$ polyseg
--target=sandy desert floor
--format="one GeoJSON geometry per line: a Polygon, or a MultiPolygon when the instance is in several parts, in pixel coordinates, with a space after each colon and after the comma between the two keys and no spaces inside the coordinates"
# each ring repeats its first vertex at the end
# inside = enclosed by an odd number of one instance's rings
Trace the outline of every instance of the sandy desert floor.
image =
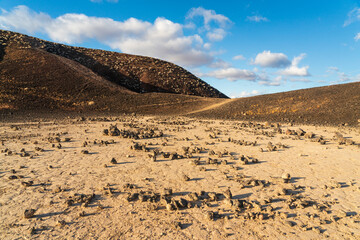
{"type": "Polygon", "coordinates": [[[262,123],[200,120],[188,118],[172,118],[123,116],[118,118],[78,119],[60,119],[46,122],[0,123],[0,239],[327,239],[360,239],[360,128],[297,126],[262,123]]]}

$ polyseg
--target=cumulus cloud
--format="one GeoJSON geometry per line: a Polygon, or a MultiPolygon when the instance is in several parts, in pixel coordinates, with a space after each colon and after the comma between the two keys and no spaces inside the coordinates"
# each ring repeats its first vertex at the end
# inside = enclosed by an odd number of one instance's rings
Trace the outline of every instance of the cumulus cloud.
{"type": "Polygon", "coordinates": [[[289,66],[291,63],[286,55],[282,53],[272,53],[269,51],[262,51],[264,52],[258,54],[253,62],[253,64],[258,65],[262,67],[281,68],[289,66]]]}
{"type": "Polygon", "coordinates": [[[5,11],[7,10],[2,10],[0,17],[0,27],[6,29],[10,29],[21,30],[26,32],[32,34],[38,31],[45,31],[44,27],[46,23],[48,23],[52,21],[51,17],[47,14],[41,12],[37,13],[31,10],[27,7],[23,5],[16,6],[11,12],[5,11]]]}
{"type": "Polygon", "coordinates": [[[343,25],[344,27],[349,25],[354,22],[359,21],[360,21],[360,8],[356,7],[350,11],[347,16],[347,18],[344,23],[343,25]]]}
{"type": "MultiPolygon", "coordinates": [[[[22,31],[28,33],[32,33],[39,32],[47,34],[52,40],[70,44],[82,42],[91,39],[95,39],[102,43],[126,53],[150,56],[159,58],[187,66],[197,66],[206,65],[212,63],[214,59],[211,53],[204,47],[203,40],[200,36],[196,34],[187,36],[183,34],[183,25],[176,23],[164,18],[158,18],[152,23],[134,18],[130,18],[124,21],[116,21],[110,18],[92,17],[82,14],[68,14],[62,15],[56,18],[51,18],[48,14],[35,12],[25,6],[19,6],[14,8],[11,12],[3,12],[0,15],[0,26],[6,29],[22,31]]],[[[214,14],[206,15],[206,22],[213,21],[223,22],[227,20],[221,15],[214,14]]],[[[210,10],[206,10],[213,14],[214,12],[210,10]]]]}
{"type": "Polygon", "coordinates": [[[242,55],[237,55],[232,58],[234,60],[245,60],[245,57],[242,55]]]}
{"type": "Polygon", "coordinates": [[[293,58],[293,59],[290,66],[279,72],[280,75],[293,76],[302,76],[300,77],[310,76],[310,74],[308,71],[309,66],[300,67],[298,66],[300,62],[306,55],[307,54],[303,53],[298,56],[293,58]]]}
{"type": "Polygon", "coordinates": [[[211,26],[210,25],[212,22],[218,24],[223,28],[227,26],[227,24],[231,23],[230,19],[225,16],[221,14],[217,14],[214,10],[208,10],[201,7],[197,7],[199,8],[191,8],[186,17],[188,19],[192,19],[196,17],[202,17],[204,22],[204,25],[207,30],[210,30],[211,26]]]}
{"type": "Polygon", "coordinates": [[[231,64],[221,59],[216,59],[214,62],[209,65],[209,67],[214,68],[230,68],[231,66],[231,64]]]}
{"type": "Polygon", "coordinates": [[[226,35],[226,31],[224,29],[220,28],[217,28],[213,30],[208,32],[206,35],[209,40],[212,41],[219,41],[223,40],[223,39],[226,35]]]}
{"type": "Polygon", "coordinates": [[[360,40],[360,33],[357,33],[354,38],[356,42],[357,41],[360,40]]]}
{"type": "Polygon", "coordinates": [[[225,68],[213,71],[206,74],[206,76],[213,77],[219,79],[226,79],[230,81],[245,80],[251,81],[255,81],[257,79],[257,75],[253,72],[249,70],[244,69],[240,69],[229,67],[230,68],[225,68]]]}
{"type": "Polygon", "coordinates": [[[257,82],[261,85],[272,86],[280,86],[283,81],[284,80],[282,76],[278,76],[273,79],[269,79],[266,73],[264,73],[259,75],[259,82],[257,82]]]}
{"type": "MultiPolygon", "coordinates": [[[[190,9],[186,17],[187,20],[193,20],[196,18],[201,18],[203,27],[198,30],[203,31],[205,30],[206,34],[206,37],[211,41],[221,41],[225,37],[227,33],[225,30],[232,22],[229,18],[221,14],[217,14],[214,10],[208,10],[201,7],[197,7],[199,8],[194,8],[190,9]]],[[[194,26],[195,25],[192,21],[186,25],[194,26]]]]}
{"type": "Polygon", "coordinates": [[[257,22],[265,22],[269,21],[267,18],[259,15],[255,15],[253,16],[248,16],[247,19],[248,21],[257,22]]]}

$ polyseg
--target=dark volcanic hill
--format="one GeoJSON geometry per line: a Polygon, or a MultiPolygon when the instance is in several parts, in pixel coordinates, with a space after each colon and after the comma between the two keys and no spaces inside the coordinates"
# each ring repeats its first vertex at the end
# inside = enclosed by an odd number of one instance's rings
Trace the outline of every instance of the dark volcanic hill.
{"type": "MultiPolygon", "coordinates": [[[[76,68],[81,65],[87,68],[104,79],[135,92],[141,93],[148,92],[161,92],[191,95],[206,97],[227,98],[226,96],[186,70],[172,63],[149,57],[139,56],[99,50],[76,47],[71,47],[66,45],[54,43],[14,32],[0,30],[0,60],[5,61],[9,59],[5,56],[15,51],[20,51],[20,49],[28,53],[32,50],[31,54],[25,54],[22,60],[30,63],[29,56],[35,67],[37,64],[37,57],[30,57],[35,51],[39,54],[43,52],[62,57],[75,63],[66,62],[76,68]]],[[[37,75],[43,69],[38,69],[37,75]]],[[[20,70],[18,74],[22,74],[20,70]]]]}

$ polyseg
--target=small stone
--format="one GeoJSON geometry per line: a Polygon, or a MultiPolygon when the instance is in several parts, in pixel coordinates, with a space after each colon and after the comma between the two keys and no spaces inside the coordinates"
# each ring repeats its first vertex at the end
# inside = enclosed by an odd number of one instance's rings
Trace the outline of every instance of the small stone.
{"type": "Polygon", "coordinates": [[[65,205],[68,206],[68,207],[73,205],[74,203],[75,202],[71,199],[67,199],[65,202],[65,205]]]}
{"type": "Polygon", "coordinates": [[[57,186],[53,189],[53,193],[58,193],[63,191],[64,190],[60,187],[62,186],[57,186]]]}
{"type": "Polygon", "coordinates": [[[265,215],[261,213],[258,215],[258,219],[261,221],[265,219],[265,215]]]}
{"type": "Polygon", "coordinates": [[[180,222],[175,221],[172,223],[172,227],[177,230],[181,230],[182,229],[181,224],[180,222]]]}
{"type": "Polygon", "coordinates": [[[182,177],[183,180],[185,181],[189,181],[190,179],[187,175],[183,174],[182,177]]]}
{"type": "Polygon", "coordinates": [[[147,210],[152,211],[154,211],[158,209],[158,205],[156,204],[150,203],[152,204],[148,204],[147,206],[147,210]]]}
{"type": "Polygon", "coordinates": [[[21,183],[23,186],[28,187],[33,185],[33,181],[27,181],[29,182],[23,181],[21,183]]]}
{"type": "Polygon", "coordinates": [[[87,150],[81,150],[81,153],[84,154],[89,154],[89,151],[87,150]]]}
{"type": "Polygon", "coordinates": [[[232,199],[232,194],[230,190],[230,188],[229,188],[224,192],[224,196],[228,199],[232,199]]]}
{"type": "Polygon", "coordinates": [[[65,226],[66,224],[67,223],[63,220],[60,220],[56,223],[60,226],[65,226]]]}
{"type": "Polygon", "coordinates": [[[312,227],[312,230],[318,234],[322,233],[321,232],[321,230],[320,229],[316,227],[312,227]]]}
{"type": "Polygon", "coordinates": [[[176,209],[175,208],[173,204],[169,203],[166,204],[166,208],[168,211],[172,211],[176,209]]]}
{"type": "Polygon", "coordinates": [[[206,219],[211,221],[214,220],[215,215],[214,212],[210,211],[208,211],[205,213],[205,217],[206,219]]]}
{"type": "Polygon", "coordinates": [[[291,179],[291,177],[289,173],[285,173],[283,174],[282,174],[281,178],[283,179],[284,183],[289,183],[291,179]]]}
{"type": "Polygon", "coordinates": [[[189,199],[192,201],[198,201],[199,199],[199,197],[197,193],[192,193],[188,194],[189,199]]]}
{"type": "Polygon", "coordinates": [[[288,218],[288,214],[284,212],[281,212],[279,215],[280,217],[284,219],[288,218]]]}
{"type": "Polygon", "coordinates": [[[29,231],[30,236],[31,235],[33,235],[37,232],[36,231],[35,227],[31,227],[29,231]]]}
{"type": "Polygon", "coordinates": [[[24,212],[24,217],[28,219],[28,218],[32,218],[34,215],[36,211],[35,209],[26,209],[24,212]]]}
{"type": "Polygon", "coordinates": [[[170,196],[174,193],[173,192],[172,188],[164,188],[163,193],[164,196],[170,196]]]}
{"type": "Polygon", "coordinates": [[[295,226],[297,224],[295,222],[291,221],[285,221],[285,224],[291,227],[295,226]]]}

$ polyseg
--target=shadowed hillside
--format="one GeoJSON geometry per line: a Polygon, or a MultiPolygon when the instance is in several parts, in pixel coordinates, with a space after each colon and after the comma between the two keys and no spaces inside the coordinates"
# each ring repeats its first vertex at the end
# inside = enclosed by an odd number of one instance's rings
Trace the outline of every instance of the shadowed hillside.
{"type": "Polygon", "coordinates": [[[161,113],[166,114],[172,114],[184,112],[193,109],[198,109],[206,106],[214,101],[222,100],[177,94],[153,93],[139,94],[119,85],[109,81],[80,64],[74,61],[37,49],[13,49],[6,53],[0,65],[0,109],[4,112],[15,111],[20,112],[27,111],[46,112],[50,111],[57,112],[61,111],[78,112],[130,113],[135,112],[149,114],[161,113]]]}
{"type": "Polygon", "coordinates": [[[205,107],[213,102],[222,101],[218,98],[205,98],[200,96],[205,95],[220,97],[227,97],[185,70],[173,64],[152,58],[88,49],[69,47],[6,31],[0,31],[0,112],[4,114],[29,112],[38,113],[45,112],[100,113],[130,113],[134,112],[148,114],[177,114],[205,107]],[[146,77],[147,83],[142,82],[138,77],[142,74],[146,77]],[[171,93],[157,93],[166,91],[171,93]],[[149,71],[150,68],[157,71],[149,71]],[[192,86],[198,84],[198,88],[192,86]]]}
{"type": "MultiPolygon", "coordinates": [[[[111,82],[124,87],[128,89],[139,93],[150,92],[160,92],[173,93],[206,97],[227,98],[226,96],[186,70],[174,64],[154,58],[119,53],[100,50],[72,47],[60,44],[50,42],[13,32],[0,30],[0,60],[7,54],[20,49],[36,49],[69,59],[75,62],[79,63],[105,79],[111,82]]],[[[36,65],[36,58],[32,58],[32,62],[36,65]]]]}

